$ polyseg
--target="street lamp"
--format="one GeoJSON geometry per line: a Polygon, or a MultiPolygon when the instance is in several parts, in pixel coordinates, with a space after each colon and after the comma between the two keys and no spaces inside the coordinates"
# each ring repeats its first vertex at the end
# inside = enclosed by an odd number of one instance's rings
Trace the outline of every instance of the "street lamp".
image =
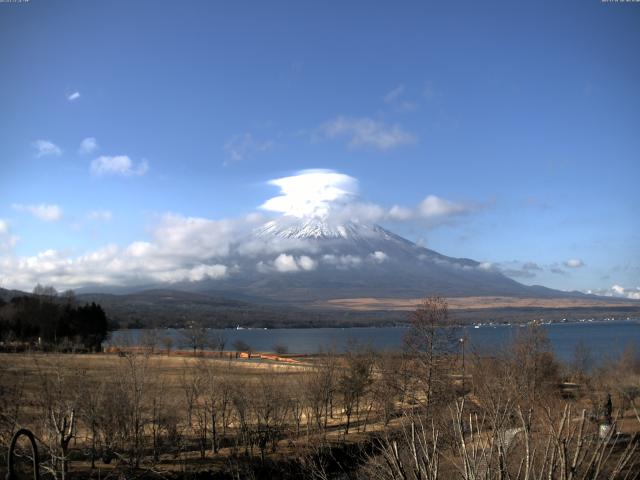
{"type": "Polygon", "coordinates": [[[465,378],[466,374],[465,367],[465,337],[463,337],[459,339],[462,351],[462,387],[463,393],[464,395],[465,387],[465,378]]]}

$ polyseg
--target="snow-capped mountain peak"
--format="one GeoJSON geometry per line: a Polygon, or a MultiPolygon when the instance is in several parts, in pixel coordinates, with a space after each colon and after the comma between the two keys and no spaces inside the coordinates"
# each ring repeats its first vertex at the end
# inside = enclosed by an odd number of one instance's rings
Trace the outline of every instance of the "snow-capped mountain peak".
{"type": "Polygon", "coordinates": [[[341,222],[334,222],[330,221],[326,218],[319,217],[299,218],[286,216],[270,221],[254,230],[254,236],[258,238],[275,238],[306,240],[359,240],[374,236],[379,235],[381,228],[374,225],[363,224],[351,221],[341,222]]]}

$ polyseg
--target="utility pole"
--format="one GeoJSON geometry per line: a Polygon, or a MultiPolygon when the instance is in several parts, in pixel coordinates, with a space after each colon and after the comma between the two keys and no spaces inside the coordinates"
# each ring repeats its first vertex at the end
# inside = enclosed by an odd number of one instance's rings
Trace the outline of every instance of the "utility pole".
{"type": "Polygon", "coordinates": [[[462,387],[463,393],[464,395],[465,387],[465,378],[466,374],[465,363],[465,347],[466,333],[465,336],[459,339],[460,345],[461,343],[462,355],[462,387]]]}

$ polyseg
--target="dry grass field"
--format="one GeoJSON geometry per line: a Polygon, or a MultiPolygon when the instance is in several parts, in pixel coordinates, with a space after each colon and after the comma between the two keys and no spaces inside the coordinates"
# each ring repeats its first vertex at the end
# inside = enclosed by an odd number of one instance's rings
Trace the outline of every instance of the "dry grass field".
{"type": "MultiPolygon", "coordinates": [[[[567,478],[559,473],[569,467],[574,454],[585,462],[574,467],[587,478],[595,460],[605,478],[634,478],[640,470],[640,446],[637,435],[640,430],[640,359],[634,351],[588,372],[578,360],[572,365],[557,364],[541,329],[532,326],[503,353],[493,357],[468,357],[463,378],[459,358],[433,355],[423,348],[401,354],[381,354],[366,350],[300,359],[298,363],[243,358],[125,351],[109,354],[0,353],[0,443],[3,459],[11,433],[21,426],[32,430],[39,441],[44,478],[211,478],[340,478],[396,480],[410,463],[421,462],[434,476],[410,477],[418,479],[501,478],[500,467],[517,480],[528,467],[530,477],[567,478]],[[608,437],[599,438],[597,428],[610,417],[613,426],[608,437]],[[605,402],[611,397],[609,412],[605,402]]],[[[431,336],[440,330],[426,330],[415,335],[419,342],[444,340],[431,336]]]]}
{"type": "MultiPolygon", "coordinates": [[[[48,425],[47,412],[65,410],[77,414],[73,435],[73,448],[78,451],[69,463],[70,474],[85,475],[98,472],[102,475],[115,474],[126,460],[104,462],[97,454],[94,469],[86,456],[95,435],[104,445],[110,441],[91,429],[93,419],[78,413],[96,408],[117,412],[124,406],[131,409],[120,419],[110,418],[110,412],[101,412],[95,420],[105,430],[115,430],[123,426],[108,426],[106,422],[132,421],[137,415],[142,418],[141,436],[146,437],[137,469],[153,464],[153,468],[176,473],[194,470],[225,470],[229,468],[229,459],[243,452],[254,456],[260,452],[259,438],[247,441],[239,439],[250,430],[253,437],[260,436],[260,429],[278,429],[278,437],[266,453],[273,462],[286,462],[300,455],[300,449],[317,441],[357,444],[385,426],[371,414],[364,427],[361,412],[350,420],[352,431],[345,435],[345,415],[336,408],[328,416],[325,410],[327,399],[316,398],[316,411],[312,412],[310,406],[302,407],[302,401],[312,393],[306,389],[315,381],[316,360],[309,358],[295,364],[257,359],[215,358],[171,353],[173,354],[87,354],[1,353],[0,390],[3,404],[12,404],[6,411],[14,411],[19,420],[14,427],[29,427],[47,449],[55,445],[55,436],[48,425]],[[154,459],[149,445],[155,428],[163,431],[158,437],[173,437],[170,445],[163,445],[154,459]],[[210,417],[214,408],[228,419],[218,419],[217,451],[213,454],[210,417]],[[110,390],[119,392],[114,398],[109,396],[110,390]]],[[[127,451],[131,438],[122,439],[117,448],[127,451]]],[[[330,375],[337,373],[332,365],[330,375]]]]}
{"type": "MultiPolygon", "coordinates": [[[[447,299],[449,310],[512,308],[571,308],[604,307],[615,305],[617,307],[640,307],[640,303],[632,300],[606,299],[600,298],[562,298],[558,299],[538,298],[527,298],[483,296],[479,297],[452,297],[447,299]]],[[[392,298],[344,298],[318,302],[314,306],[363,311],[377,311],[381,310],[394,311],[413,311],[423,300],[419,298],[404,299],[392,298]]]]}

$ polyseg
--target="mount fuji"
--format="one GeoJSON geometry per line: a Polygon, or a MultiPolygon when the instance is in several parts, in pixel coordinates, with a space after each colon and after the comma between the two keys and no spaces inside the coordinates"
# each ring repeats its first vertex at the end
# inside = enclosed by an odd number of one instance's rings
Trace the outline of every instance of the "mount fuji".
{"type": "Polygon", "coordinates": [[[418,245],[376,224],[317,215],[304,217],[283,215],[235,238],[224,256],[212,255],[202,259],[205,265],[225,263],[227,269],[224,277],[177,282],[156,282],[130,287],[83,290],[78,299],[97,302],[104,306],[108,315],[122,325],[137,326],[182,326],[188,321],[197,321],[212,327],[252,326],[263,327],[297,327],[394,324],[406,321],[406,311],[415,308],[418,299],[430,295],[446,296],[457,320],[461,322],[482,320],[528,321],[541,316],[555,319],[637,315],[640,307],[632,302],[520,284],[489,265],[471,259],[450,257],[418,245]]]}
{"type": "Polygon", "coordinates": [[[418,245],[378,225],[349,220],[337,221],[321,216],[302,218],[285,215],[261,225],[234,246],[230,259],[233,266],[226,278],[179,285],[183,288],[202,293],[211,291],[239,294],[288,303],[305,303],[332,299],[365,297],[414,298],[429,295],[440,295],[448,297],[491,296],[554,298],[581,295],[577,293],[568,293],[537,286],[526,286],[515,281],[486,264],[471,259],[450,257],[418,245]]]}

